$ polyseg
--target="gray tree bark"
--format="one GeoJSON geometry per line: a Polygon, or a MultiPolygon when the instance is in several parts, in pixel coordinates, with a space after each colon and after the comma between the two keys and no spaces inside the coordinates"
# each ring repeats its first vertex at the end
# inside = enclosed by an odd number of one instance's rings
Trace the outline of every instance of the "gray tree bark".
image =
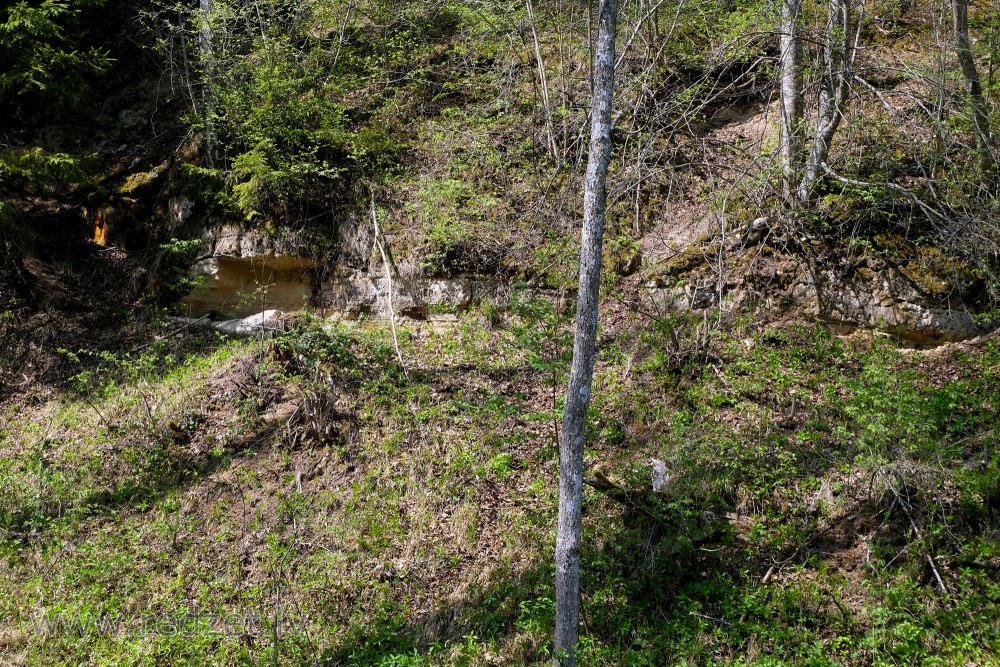
{"type": "Polygon", "coordinates": [[[601,0],[594,60],[593,97],[590,144],[585,184],[584,215],[581,245],[579,285],[576,309],[576,327],[572,365],[565,400],[562,441],[560,449],[559,513],[555,554],[556,576],[556,617],[553,665],[557,667],[575,667],[579,632],[583,457],[587,412],[589,406],[595,360],[603,228],[606,206],[606,176],[610,159],[617,9],[617,0],[601,0]]]}
{"type": "Polygon", "coordinates": [[[994,175],[996,166],[993,151],[992,136],[989,119],[979,77],[971,51],[968,24],[968,0],[953,0],[953,12],[956,53],[967,89],[979,154],[981,167],[984,173],[994,175]]]}
{"type": "Polygon", "coordinates": [[[552,118],[552,109],[549,96],[546,71],[537,30],[535,16],[531,0],[525,0],[530,25],[532,33],[534,49],[540,84],[540,91],[545,119],[547,147],[553,160],[558,160],[557,149],[554,136],[554,128],[552,118]]]}
{"type": "Polygon", "coordinates": [[[803,151],[802,126],[803,109],[802,86],[802,42],[800,34],[800,19],[802,8],[802,0],[782,0],[780,20],[779,59],[780,63],[780,100],[779,141],[778,152],[782,175],[782,193],[787,202],[794,199],[802,172],[803,151]]]}
{"type": "Polygon", "coordinates": [[[200,0],[201,24],[199,32],[199,46],[203,65],[205,69],[204,108],[205,130],[205,162],[208,167],[214,166],[215,140],[215,134],[214,123],[216,110],[215,65],[213,43],[213,35],[211,25],[211,15],[214,9],[214,0],[200,0]]]}
{"type": "Polygon", "coordinates": [[[824,51],[824,70],[822,75],[815,133],[802,180],[797,191],[800,203],[807,204],[814,197],[816,181],[824,174],[821,165],[827,160],[831,143],[842,118],[849,88],[853,49],[850,0],[830,0],[824,51]]]}

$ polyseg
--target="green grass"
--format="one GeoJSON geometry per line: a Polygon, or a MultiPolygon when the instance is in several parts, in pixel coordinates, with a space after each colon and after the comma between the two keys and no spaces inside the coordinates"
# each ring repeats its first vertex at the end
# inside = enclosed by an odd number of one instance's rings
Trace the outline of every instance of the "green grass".
{"type": "MultiPolygon", "coordinates": [[[[400,332],[405,376],[383,324],[306,322],[274,343],[227,343],[149,353],[171,363],[124,359],[91,370],[102,378],[36,407],[8,408],[4,430],[4,523],[0,532],[0,657],[32,665],[254,665],[277,664],[431,665],[540,664],[547,662],[554,614],[551,561],[556,511],[556,460],[550,422],[552,369],[532,332],[562,326],[543,312],[487,318],[470,313],[453,326],[411,327],[400,332]],[[324,394],[335,397],[335,408],[309,419],[273,424],[260,416],[285,401],[316,407],[324,394]],[[43,634],[34,629],[40,613],[63,624],[43,634]],[[99,412],[127,422],[128,429],[107,429],[99,412]]],[[[994,394],[1000,350],[995,342],[923,356],[894,348],[888,341],[839,339],[820,328],[719,332],[705,349],[689,350],[688,323],[674,322],[681,345],[666,355],[656,322],[605,335],[596,380],[587,461],[628,484],[647,484],[649,458],[664,459],[674,480],[669,522],[652,521],[591,490],[585,494],[582,665],[805,665],[988,664],[1000,645],[997,516],[997,405],[994,394]],[[704,542],[702,508],[740,513],[743,519],[704,542]],[[927,556],[932,557],[948,593],[941,592],[927,556]]]]}

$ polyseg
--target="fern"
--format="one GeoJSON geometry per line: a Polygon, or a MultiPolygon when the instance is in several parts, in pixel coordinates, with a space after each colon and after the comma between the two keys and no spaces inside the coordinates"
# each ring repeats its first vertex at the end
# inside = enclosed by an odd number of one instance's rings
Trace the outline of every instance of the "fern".
{"type": "Polygon", "coordinates": [[[90,176],[98,160],[97,155],[77,156],[66,153],[50,153],[39,147],[33,147],[25,150],[8,150],[0,153],[0,184],[15,179],[26,181],[37,187],[42,187],[56,183],[67,183],[74,184],[87,183],[94,184],[90,176]]]}
{"type": "Polygon", "coordinates": [[[99,74],[105,71],[112,61],[108,52],[94,47],[85,49],[78,48],[67,34],[67,27],[79,21],[80,7],[97,8],[103,4],[103,0],[69,2],[65,0],[45,0],[37,4],[22,1],[0,11],[0,98],[10,95],[27,96],[27,100],[18,100],[15,109],[23,114],[35,102],[53,103],[64,106],[72,106],[79,102],[86,87],[85,74],[99,74]]]}

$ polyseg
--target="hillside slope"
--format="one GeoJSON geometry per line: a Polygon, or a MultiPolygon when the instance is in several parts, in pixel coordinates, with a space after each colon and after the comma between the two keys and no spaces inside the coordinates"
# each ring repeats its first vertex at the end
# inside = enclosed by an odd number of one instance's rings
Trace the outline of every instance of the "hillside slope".
{"type": "MultiPolygon", "coordinates": [[[[72,382],[52,395],[25,395],[4,405],[1,514],[3,551],[1,655],[5,664],[532,664],[544,662],[551,629],[556,457],[552,378],[545,359],[558,359],[566,319],[538,304],[501,316],[468,315],[456,324],[414,324],[400,332],[405,370],[396,363],[389,330],[378,324],[327,325],[306,319],[272,341],[232,340],[184,331],[130,356],[109,355],[96,366],[83,360],[72,382]]],[[[996,386],[1000,354],[994,337],[924,353],[899,351],[884,338],[836,338],[819,328],[760,329],[742,320],[698,341],[693,322],[633,318],[604,327],[587,459],[595,488],[586,495],[584,569],[584,664],[897,664],[933,658],[944,664],[989,664],[1000,645],[997,535],[996,386]],[[664,462],[667,475],[661,496],[648,496],[651,457],[664,462]],[[632,490],[622,505],[615,486],[632,490]]]]}
{"type": "MultiPolygon", "coordinates": [[[[168,3],[92,1],[35,8],[57,23],[41,37],[10,8],[0,8],[0,116],[6,124],[0,167],[0,665],[516,665],[549,663],[554,612],[553,565],[559,421],[570,343],[589,98],[589,10],[585,4],[476,1],[215,2],[211,15],[168,3]],[[69,70],[46,81],[73,99],[5,83],[59,52],[69,70]],[[219,321],[273,308],[288,311],[239,337],[210,328],[219,321]],[[386,260],[375,246],[373,215],[385,237],[386,260]],[[399,331],[383,317],[393,306],[399,331]]],[[[1000,435],[996,188],[981,166],[945,8],[918,2],[859,7],[851,92],[816,197],[802,206],[782,197],[778,169],[777,6],[754,1],[623,2],[598,359],[586,457],[581,663],[589,665],[988,665],[1000,662],[1000,435]]],[[[821,78],[826,7],[809,2],[801,18],[807,57],[804,125],[812,125],[821,78]]],[[[993,106],[994,10],[975,7],[973,53],[993,106]]]]}

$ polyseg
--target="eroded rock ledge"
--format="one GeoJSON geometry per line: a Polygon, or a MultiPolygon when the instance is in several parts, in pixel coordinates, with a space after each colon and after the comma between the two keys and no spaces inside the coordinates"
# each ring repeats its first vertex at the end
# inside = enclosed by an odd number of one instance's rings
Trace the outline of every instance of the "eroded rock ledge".
{"type": "MultiPolygon", "coordinates": [[[[812,263],[740,245],[726,249],[727,272],[719,279],[717,257],[711,254],[711,233],[697,242],[676,251],[667,261],[658,257],[643,287],[650,300],[663,311],[701,311],[714,308],[755,312],[786,321],[822,321],[843,334],[860,328],[884,331],[916,345],[931,345],[970,339],[990,331],[970,305],[976,301],[971,287],[936,294],[928,293],[906,269],[878,259],[849,266],[812,263]]],[[[307,310],[336,320],[389,316],[389,283],[378,263],[324,277],[314,261],[303,256],[294,239],[276,243],[257,233],[244,233],[234,226],[224,226],[213,235],[206,233],[206,247],[214,254],[195,265],[193,273],[204,281],[184,300],[185,316],[196,318],[209,314],[216,320],[235,321],[268,311],[289,312],[307,310]]],[[[449,320],[478,302],[502,300],[510,286],[501,281],[472,275],[443,278],[421,277],[419,270],[393,275],[391,304],[397,317],[419,320],[449,320]]]]}
{"type": "MultiPolygon", "coordinates": [[[[346,276],[338,276],[317,282],[317,266],[303,257],[267,255],[243,257],[221,256],[203,260],[193,267],[193,274],[203,281],[184,300],[184,315],[196,318],[210,313],[217,319],[239,319],[269,310],[286,311],[309,310],[326,317],[355,319],[366,316],[389,317],[389,281],[383,276],[359,272],[346,276]]],[[[495,298],[503,288],[498,282],[475,277],[416,279],[393,278],[392,306],[397,316],[421,320],[450,318],[482,300],[495,298]]]]}
{"type": "Polygon", "coordinates": [[[903,270],[887,264],[876,269],[848,267],[816,269],[814,265],[782,258],[739,272],[734,272],[720,279],[707,266],[695,267],[684,274],[686,279],[650,280],[645,286],[652,301],[661,309],[701,311],[721,305],[725,309],[755,312],[786,321],[823,322],[839,333],[850,333],[857,329],[869,329],[888,333],[912,344],[931,345],[972,339],[992,330],[969,304],[975,302],[975,295],[967,290],[937,296],[925,294],[903,270]]]}

